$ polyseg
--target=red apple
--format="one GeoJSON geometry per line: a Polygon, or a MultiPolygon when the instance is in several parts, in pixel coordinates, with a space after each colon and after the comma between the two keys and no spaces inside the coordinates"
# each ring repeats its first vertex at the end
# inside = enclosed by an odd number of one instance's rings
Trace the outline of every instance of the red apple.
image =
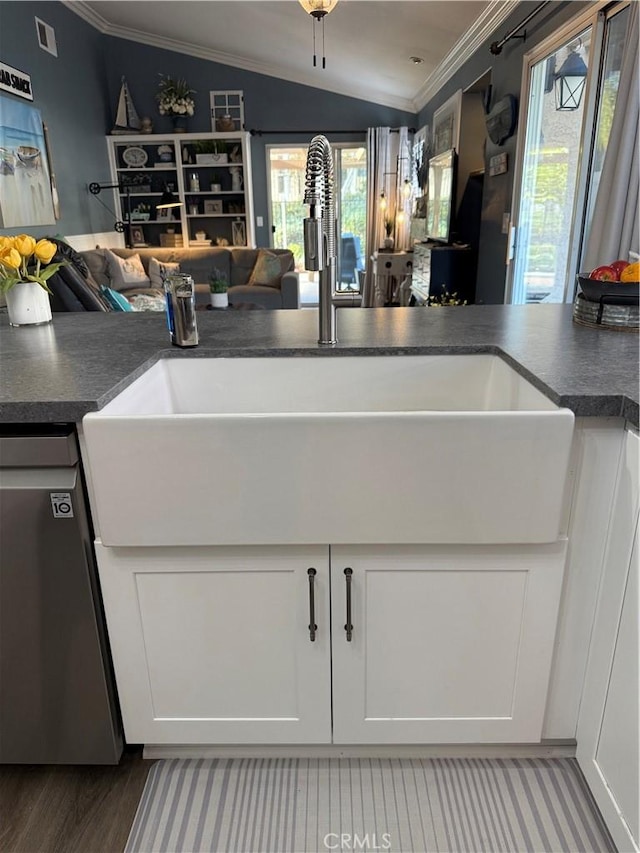
{"type": "Polygon", "coordinates": [[[597,267],[590,272],[589,277],[591,279],[606,281],[619,281],[619,273],[611,266],[607,265],[603,265],[597,267]]]}
{"type": "Polygon", "coordinates": [[[622,259],[613,262],[610,266],[616,271],[617,275],[617,279],[619,280],[622,272],[628,265],[629,267],[629,262],[622,259]]]}

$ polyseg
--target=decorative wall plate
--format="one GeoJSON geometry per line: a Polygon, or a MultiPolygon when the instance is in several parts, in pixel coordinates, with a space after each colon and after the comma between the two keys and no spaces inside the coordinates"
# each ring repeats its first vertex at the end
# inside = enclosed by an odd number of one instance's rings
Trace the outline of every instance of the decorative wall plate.
{"type": "Polygon", "coordinates": [[[137,167],[139,168],[145,166],[148,160],[148,156],[146,152],[143,148],[136,146],[130,146],[125,149],[122,155],[122,158],[125,164],[130,167],[137,167]]]}
{"type": "Polygon", "coordinates": [[[488,135],[492,142],[498,145],[502,145],[508,138],[512,136],[515,130],[517,118],[517,103],[516,98],[512,95],[507,95],[497,102],[486,117],[485,121],[488,135]]]}

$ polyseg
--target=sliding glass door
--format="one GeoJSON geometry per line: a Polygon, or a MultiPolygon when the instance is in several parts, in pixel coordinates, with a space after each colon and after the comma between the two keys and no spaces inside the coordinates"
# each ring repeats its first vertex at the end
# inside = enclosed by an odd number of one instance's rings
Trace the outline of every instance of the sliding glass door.
{"type": "Polygon", "coordinates": [[[579,163],[582,146],[582,133],[585,98],[581,97],[577,107],[575,95],[569,109],[560,109],[554,79],[555,72],[567,61],[581,62],[584,70],[581,86],[585,86],[591,40],[591,26],[572,36],[530,64],[524,151],[521,158],[521,178],[519,203],[516,218],[515,251],[512,266],[511,301],[516,304],[535,302],[564,302],[570,271],[571,244],[575,237],[575,211],[577,203],[579,163]]]}
{"type": "Polygon", "coordinates": [[[620,3],[599,13],[587,12],[568,24],[552,39],[535,49],[525,59],[521,121],[525,130],[519,141],[516,170],[511,254],[507,277],[507,301],[516,304],[544,302],[572,302],[575,294],[575,274],[578,270],[584,236],[589,226],[615,107],[622,54],[629,12],[628,3],[620,3]],[[563,89],[562,75],[568,67],[575,72],[563,89]]]}
{"type": "MultiPolygon", "coordinates": [[[[359,290],[358,271],[364,270],[366,222],[366,148],[361,145],[333,144],[336,194],[336,208],[338,223],[338,275],[339,289],[359,290]]],[[[270,206],[272,241],[273,247],[287,247],[293,252],[297,270],[304,271],[303,220],[308,214],[308,208],[303,202],[304,195],[307,146],[274,146],[267,146],[268,183],[270,194],[270,206]]],[[[313,275],[303,277],[303,292],[306,278],[313,283],[313,275]]]]}

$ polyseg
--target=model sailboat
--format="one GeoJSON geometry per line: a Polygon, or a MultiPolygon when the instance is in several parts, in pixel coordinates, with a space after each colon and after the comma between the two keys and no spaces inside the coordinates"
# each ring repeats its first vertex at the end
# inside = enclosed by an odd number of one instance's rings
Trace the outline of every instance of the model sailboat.
{"type": "Polygon", "coordinates": [[[112,134],[130,134],[139,132],[141,127],[141,123],[138,115],[133,103],[125,78],[123,76],[115,122],[112,132],[112,134]]]}

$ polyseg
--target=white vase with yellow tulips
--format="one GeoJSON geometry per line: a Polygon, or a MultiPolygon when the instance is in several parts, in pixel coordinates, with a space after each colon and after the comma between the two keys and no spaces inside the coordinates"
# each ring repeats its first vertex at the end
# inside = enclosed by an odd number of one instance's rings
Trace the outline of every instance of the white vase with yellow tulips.
{"type": "Polygon", "coordinates": [[[51,262],[57,250],[57,246],[51,241],[44,239],[38,240],[28,235],[21,235],[10,237],[0,235],[0,292],[5,294],[10,325],[19,326],[49,323],[52,318],[47,281],[64,264],[51,262]]]}

